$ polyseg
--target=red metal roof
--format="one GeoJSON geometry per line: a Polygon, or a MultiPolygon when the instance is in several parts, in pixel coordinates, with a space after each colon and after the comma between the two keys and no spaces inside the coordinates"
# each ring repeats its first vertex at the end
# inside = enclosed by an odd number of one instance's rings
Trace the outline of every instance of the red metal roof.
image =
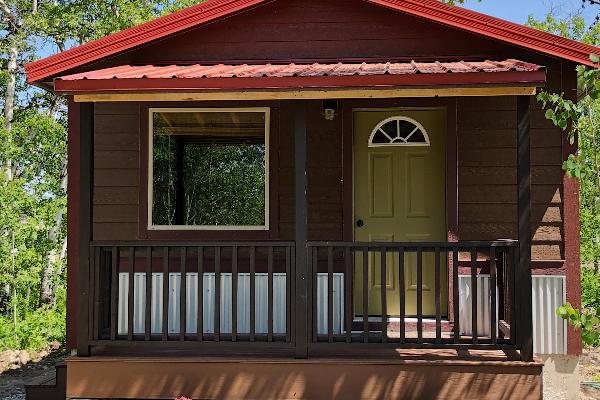
{"type": "Polygon", "coordinates": [[[299,77],[348,76],[426,74],[461,73],[471,73],[484,72],[491,73],[515,71],[520,72],[533,72],[543,70],[542,66],[512,59],[502,61],[464,62],[466,61],[420,63],[416,62],[404,63],[358,63],[316,64],[303,65],[297,64],[275,65],[271,64],[255,65],[216,65],[210,66],[202,65],[180,66],[176,65],[166,66],[132,66],[128,65],[81,73],[57,78],[64,81],[122,79],[158,79],[175,78],[186,79],[209,78],[234,78],[299,77]]]}
{"type": "MultiPolygon", "coordinates": [[[[191,28],[206,24],[240,11],[271,1],[272,0],[208,0],[195,6],[123,31],[26,65],[26,69],[29,82],[37,82],[69,70],[191,28]]],[[[600,54],[600,48],[587,45],[521,25],[454,6],[449,6],[437,0],[363,0],[369,3],[382,6],[449,26],[475,33],[585,65],[595,66],[588,58],[591,53],[600,54]]]]}
{"type": "Polygon", "coordinates": [[[457,62],[360,63],[308,64],[217,65],[159,66],[152,65],[138,66],[126,65],[60,77],[55,80],[55,91],[60,92],[83,92],[87,91],[184,89],[191,90],[255,88],[266,89],[333,87],[365,87],[447,85],[468,85],[521,84],[536,85],[545,83],[545,67],[512,59],[503,61],[457,62]]]}

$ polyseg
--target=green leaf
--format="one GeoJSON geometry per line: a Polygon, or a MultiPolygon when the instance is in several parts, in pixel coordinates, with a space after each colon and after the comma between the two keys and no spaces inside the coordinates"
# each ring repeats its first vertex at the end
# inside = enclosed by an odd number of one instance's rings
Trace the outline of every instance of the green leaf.
{"type": "Polygon", "coordinates": [[[600,57],[597,57],[599,56],[595,54],[591,54],[589,57],[590,61],[592,61],[594,63],[600,63],[600,57]]]}

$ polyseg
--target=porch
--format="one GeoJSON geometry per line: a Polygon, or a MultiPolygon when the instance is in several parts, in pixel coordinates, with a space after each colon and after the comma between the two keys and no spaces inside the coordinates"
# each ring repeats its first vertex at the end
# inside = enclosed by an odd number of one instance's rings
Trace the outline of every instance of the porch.
{"type": "MultiPolygon", "coordinates": [[[[146,354],[182,349],[201,355],[313,358],[370,355],[404,349],[425,350],[417,353],[426,358],[431,349],[451,349],[460,358],[464,351],[506,351],[507,359],[532,362],[531,267],[531,232],[530,97],[517,96],[518,178],[518,240],[457,241],[448,215],[448,241],[422,242],[367,241],[309,241],[307,211],[307,101],[293,101],[292,124],[294,128],[295,241],[210,240],[210,231],[200,235],[209,239],[185,240],[94,241],[90,235],[91,193],[81,192],[80,313],[78,335],[78,357],[124,354],[132,349],[143,348],[146,354]],[[398,290],[380,290],[392,287],[398,290]]],[[[93,154],[93,103],[80,103],[81,155],[93,154]]],[[[81,186],[91,185],[92,166],[87,157],[81,157],[81,186]]],[[[456,149],[449,146],[447,154],[449,164],[456,163],[456,149]]],[[[350,211],[350,227],[346,226],[344,237],[353,237],[353,217],[350,211]]],[[[448,214],[457,202],[447,192],[448,214]]],[[[455,177],[445,181],[448,189],[457,185],[455,177]]],[[[214,237],[228,237],[225,232],[215,232],[214,237]]],[[[450,124],[446,141],[452,142],[450,124]]],[[[198,234],[186,231],[187,238],[198,234]]]]}

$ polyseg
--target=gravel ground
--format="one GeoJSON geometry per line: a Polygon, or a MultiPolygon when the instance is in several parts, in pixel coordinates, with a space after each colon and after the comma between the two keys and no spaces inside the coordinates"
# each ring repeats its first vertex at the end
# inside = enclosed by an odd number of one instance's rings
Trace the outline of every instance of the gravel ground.
{"type": "Polygon", "coordinates": [[[31,362],[26,365],[16,369],[8,369],[0,373],[0,399],[5,400],[25,400],[25,385],[30,384],[36,384],[47,381],[54,378],[55,374],[54,366],[63,361],[65,355],[64,351],[56,351],[45,358],[37,362],[31,362]]]}
{"type": "MultiPolygon", "coordinates": [[[[596,379],[600,379],[600,349],[593,349],[591,350],[584,350],[584,354],[582,355],[580,363],[581,379],[583,381],[592,381],[596,379]]],[[[600,389],[596,389],[591,387],[582,385],[581,388],[581,394],[580,398],[583,400],[600,399],[600,389]]]]}

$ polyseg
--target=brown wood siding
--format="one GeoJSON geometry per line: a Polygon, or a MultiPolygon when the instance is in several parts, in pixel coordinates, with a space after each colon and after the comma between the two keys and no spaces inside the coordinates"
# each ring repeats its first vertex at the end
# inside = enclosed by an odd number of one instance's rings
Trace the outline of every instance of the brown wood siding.
{"type": "MultiPolygon", "coordinates": [[[[94,220],[94,240],[139,240],[140,174],[140,104],[102,103],[96,108],[95,123],[95,139],[94,220]]],[[[322,103],[317,101],[309,103],[307,112],[308,126],[308,196],[309,240],[342,240],[343,231],[342,150],[342,117],[326,122],[322,116],[322,103]]],[[[280,102],[280,130],[279,165],[270,168],[279,168],[279,239],[291,241],[294,237],[294,206],[294,144],[291,103],[280,102]]]]}
{"type": "Polygon", "coordinates": [[[140,117],[138,104],[106,103],[98,103],[95,108],[94,163],[93,223],[93,240],[134,240],[138,238],[139,178],[140,140],[140,117]]]}
{"type": "MultiPolygon", "coordinates": [[[[504,238],[516,239],[517,229],[516,142],[516,97],[490,98],[462,98],[458,100],[458,153],[459,175],[459,232],[461,240],[488,240],[504,238]]],[[[532,102],[532,192],[533,209],[532,222],[534,260],[564,260],[562,240],[563,225],[561,192],[563,176],[561,138],[562,132],[545,119],[543,111],[538,103],[532,102]]]]}

